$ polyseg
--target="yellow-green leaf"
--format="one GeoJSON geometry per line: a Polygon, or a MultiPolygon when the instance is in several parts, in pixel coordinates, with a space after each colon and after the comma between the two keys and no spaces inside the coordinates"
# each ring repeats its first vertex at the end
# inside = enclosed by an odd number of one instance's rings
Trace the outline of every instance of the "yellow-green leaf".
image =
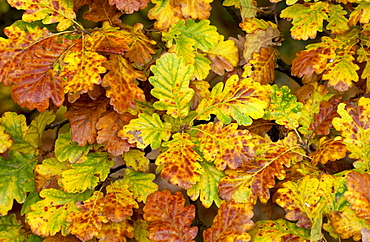
{"type": "Polygon", "coordinates": [[[326,27],[329,31],[330,29],[333,34],[342,34],[348,30],[349,30],[348,23],[348,19],[343,16],[347,14],[348,13],[344,10],[343,10],[342,6],[338,4],[330,4],[329,11],[328,25],[326,27]]]}
{"type": "Polygon", "coordinates": [[[150,162],[145,156],[145,152],[142,151],[137,149],[131,149],[127,152],[123,153],[123,158],[126,163],[126,166],[131,167],[136,171],[147,172],[149,171],[149,162],[150,162]]]}
{"type": "Polygon", "coordinates": [[[84,146],[79,146],[77,142],[72,142],[71,137],[71,131],[68,132],[63,134],[59,135],[56,141],[55,146],[55,155],[58,160],[62,162],[67,160],[71,163],[73,163],[77,162],[80,158],[88,153],[91,147],[92,146],[88,144],[84,146]]]}
{"type": "Polygon", "coordinates": [[[52,111],[45,111],[41,113],[34,119],[33,119],[30,125],[24,138],[24,140],[34,147],[35,148],[39,148],[42,144],[42,137],[44,130],[46,126],[47,125],[53,122],[56,116],[52,111]]]}
{"type": "Polygon", "coordinates": [[[26,239],[25,234],[22,234],[21,228],[23,227],[19,220],[18,222],[15,214],[13,213],[8,216],[1,216],[0,219],[0,241],[5,242],[24,242],[26,239]]]}
{"type": "Polygon", "coordinates": [[[12,146],[13,142],[10,138],[10,135],[4,132],[5,128],[5,127],[0,125],[0,153],[4,153],[8,148],[12,146]]]}
{"type": "Polygon", "coordinates": [[[155,175],[151,173],[147,174],[139,171],[135,171],[130,169],[126,169],[125,172],[124,179],[123,177],[123,182],[128,184],[129,186],[129,190],[133,192],[133,198],[137,200],[136,201],[145,203],[148,195],[153,193],[158,190],[158,185],[152,181],[155,179],[155,175]]]}

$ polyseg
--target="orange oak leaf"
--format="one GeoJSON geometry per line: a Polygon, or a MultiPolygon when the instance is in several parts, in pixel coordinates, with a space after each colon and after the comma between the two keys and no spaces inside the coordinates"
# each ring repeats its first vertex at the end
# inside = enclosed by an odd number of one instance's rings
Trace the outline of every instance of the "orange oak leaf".
{"type": "Polygon", "coordinates": [[[105,144],[104,149],[105,149],[114,156],[121,155],[129,150],[131,146],[126,139],[118,137],[118,132],[122,129],[124,125],[128,124],[131,119],[136,117],[128,113],[120,114],[112,110],[103,115],[96,124],[96,129],[98,130],[97,135],[97,144],[105,144]]]}
{"type": "Polygon", "coordinates": [[[127,241],[126,237],[131,238],[135,237],[134,236],[134,229],[128,220],[124,220],[121,222],[111,222],[105,223],[103,224],[100,232],[97,236],[98,239],[99,237],[99,242],[125,242],[127,241]]]}
{"type": "Polygon", "coordinates": [[[103,193],[95,191],[93,195],[88,199],[82,202],[77,202],[76,207],[81,211],[73,212],[69,213],[66,218],[66,221],[71,223],[67,229],[70,232],[83,241],[86,241],[91,239],[99,234],[102,228],[102,223],[108,222],[107,218],[103,215],[104,203],[103,197],[103,193]]]}
{"type": "Polygon", "coordinates": [[[262,47],[259,53],[254,52],[252,58],[246,66],[251,65],[252,65],[254,70],[252,72],[251,76],[250,76],[253,80],[262,84],[267,84],[274,80],[275,76],[274,71],[275,71],[276,51],[275,47],[271,46],[270,46],[266,48],[262,47]]]}
{"type": "Polygon", "coordinates": [[[108,22],[104,22],[102,28],[95,31],[87,38],[89,40],[85,44],[86,48],[93,51],[97,51],[102,52],[116,54],[123,54],[130,49],[129,45],[132,41],[129,36],[128,37],[129,32],[125,30],[118,27],[112,27],[108,22]]]}
{"type": "Polygon", "coordinates": [[[228,165],[231,169],[235,169],[254,158],[253,157],[255,152],[255,145],[251,142],[252,136],[248,130],[237,130],[238,125],[235,122],[224,127],[222,122],[212,123],[200,125],[196,128],[193,128],[199,130],[197,135],[200,142],[200,150],[203,154],[205,159],[210,162],[214,162],[218,170],[225,170],[228,165]]]}
{"type": "Polygon", "coordinates": [[[191,241],[196,237],[198,231],[198,227],[190,227],[195,215],[195,206],[191,204],[184,208],[185,201],[181,192],[177,192],[173,195],[167,190],[162,191],[158,191],[149,195],[146,200],[146,204],[143,209],[144,211],[144,219],[150,223],[147,228],[150,232],[149,239],[156,241],[191,241]]]}
{"type": "Polygon", "coordinates": [[[21,106],[32,110],[36,108],[41,112],[45,110],[49,107],[49,99],[58,107],[62,105],[64,100],[64,94],[62,81],[59,77],[54,69],[55,65],[59,60],[65,51],[72,45],[72,41],[53,34],[45,28],[41,29],[34,25],[19,21],[9,27],[5,28],[4,32],[10,39],[0,38],[0,53],[1,57],[0,64],[0,82],[7,86],[13,83],[12,92],[13,99],[21,106]]]}
{"type": "Polygon", "coordinates": [[[195,81],[191,81],[189,87],[193,89],[194,91],[194,96],[192,97],[191,104],[190,108],[194,110],[197,107],[201,100],[209,96],[210,94],[210,90],[209,92],[210,85],[207,81],[199,80],[193,80],[195,81]]]}
{"type": "Polygon", "coordinates": [[[245,232],[249,230],[253,227],[254,223],[251,219],[254,214],[252,210],[253,208],[252,204],[237,203],[232,200],[228,202],[222,201],[219,209],[217,214],[213,221],[212,226],[203,232],[203,237],[205,241],[210,242],[235,241],[251,241],[251,236],[245,232]]]}
{"type": "Polygon", "coordinates": [[[164,165],[161,174],[162,178],[169,180],[170,183],[177,185],[182,188],[187,189],[191,188],[200,178],[200,174],[203,173],[203,169],[199,163],[197,162],[201,160],[201,158],[192,148],[196,146],[191,140],[190,134],[182,133],[177,133],[172,136],[173,139],[169,141],[164,143],[163,146],[170,148],[158,156],[156,160],[156,165],[164,165]]]}
{"type": "Polygon", "coordinates": [[[180,5],[181,7],[181,11],[182,15],[186,18],[198,19],[202,20],[203,19],[208,19],[210,15],[210,10],[211,12],[212,8],[210,4],[211,2],[212,4],[213,0],[202,0],[198,1],[188,0],[173,0],[174,4],[176,5],[180,5]]]}
{"type": "Polygon", "coordinates": [[[106,110],[108,106],[109,99],[103,96],[101,96],[94,100],[91,99],[88,94],[83,94],[76,102],[72,103],[68,103],[67,107],[67,111],[64,115],[65,118],[69,119],[72,131],[72,141],[77,142],[80,146],[84,146],[88,143],[93,145],[96,141],[97,134],[96,125],[98,121],[106,110]]]}
{"type": "Polygon", "coordinates": [[[264,30],[266,30],[269,26],[276,30],[277,26],[275,23],[254,17],[255,18],[247,18],[245,19],[239,24],[240,28],[248,34],[254,33],[257,29],[264,30]]]}
{"type": "Polygon", "coordinates": [[[337,107],[340,102],[341,97],[334,97],[329,100],[330,101],[325,101],[325,100],[320,103],[320,112],[314,116],[314,122],[310,125],[310,129],[313,130],[313,133],[319,135],[328,135],[330,132],[330,128],[332,128],[332,119],[339,116],[337,112],[337,107]]]}
{"type": "Polygon", "coordinates": [[[66,236],[64,236],[60,233],[57,233],[57,234],[53,236],[49,236],[44,239],[43,242],[54,242],[58,241],[69,242],[79,242],[82,240],[77,239],[74,235],[70,234],[66,236]]]}
{"type": "Polygon", "coordinates": [[[109,4],[109,0],[95,0],[91,3],[89,3],[89,10],[84,13],[83,16],[84,19],[96,22],[110,21],[111,25],[115,24],[119,24],[121,23],[120,16],[124,13],[116,8],[116,7],[109,4]]]}
{"type": "Polygon", "coordinates": [[[357,172],[351,171],[347,176],[347,190],[344,194],[345,198],[351,203],[350,207],[356,214],[359,218],[370,219],[370,194],[369,190],[370,186],[370,175],[367,173],[362,174],[357,172]]]}
{"type": "Polygon", "coordinates": [[[143,34],[143,31],[144,25],[140,23],[136,23],[133,27],[133,28],[130,35],[128,36],[132,39],[132,43],[130,45],[130,49],[125,53],[125,57],[127,58],[137,66],[141,67],[142,66],[147,63],[152,59],[152,54],[156,54],[155,47],[156,43],[157,42],[153,40],[148,38],[147,36],[143,34]]]}
{"type": "Polygon", "coordinates": [[[146,8],[150,0],[109,0],[109,4],[112,5],[116,5],[117,9],[122,11],[126,14],[131,14],[134,12],[140,10],[138,9],[142,9],[146,8]]]}
{"type": "Polygon", "coordinates": [[[152,20],[155,19],[154,28],[158,29],[167,28],[178,22],[182,19],[184,19],[181,12],[181,8],[179,5],[175,5],[173,0],[166,1],[158,0],[152,0],[152,3],[156,5],[153,8],[149,10],[148,14],[148,18],[152,20]]]}
{"type": "Polygon", "coordinates": [[[339,136],[335,138],[327,140],[327,138],[326,137],[322,137],[319,142],[316,151],[315,151],[308,155],[313,158],[312,159],[312,165],[316,166],[319,162],[323,164],[327,163],[329,161],[333,161],[341,159],[345,157],[346,155],[347,150],[346,146],[343,142],[343,138],[339,136]]]}
{"type": "Polygon", "coordinates": [[[103,56],[94,51],[86,49],[84,42],[93,37],[87,36],[84,40],[80,39],[75,41],[75,45],[70,48],[63,60],[66,64],[63,69],[60,75],[63,79],[64,91],[66,93],[76,93],[80,92],[85,93],[90,90],[92,90],[95,84],[101,84],[101,79],[100,74],[107,72],[103,64],[107,58],[103,56]]]}
{"type": "Polygon", "coordinates": [[[119,180],[106,187],[107,193],[104,199],[104,214],[106,218],[114,222],[120,222],[130,217],[133,213],[132,208],[139,208],[138,203],[134,200],[132,192],[128,189],[129,185],[122,180],[119,180]]]}
{"type": "Polygon", "coordinates": [[[137,79],[144,81],[147,79],[144,73],[140,71],[133,68],[130,62],[129,62],[121,56],[117,55],[110,55],[110,60],[103,65],[110,71],[103,77],[102,87],[109,87],[106,92],[106,96],[110,98],[110,103],[117,112],[122,114],[128,111],[128,108],[135,109],[136,105],[135,100],[140,101],[145,101],[144,91],[138,87],[137,79]]]}
{"type": "Polygon", "coordinates": [[[82,7],[85,5],[88,5],[92,3],[94,1],[92,0],[74,0],[74,11],[76,12],[82,7]]]}

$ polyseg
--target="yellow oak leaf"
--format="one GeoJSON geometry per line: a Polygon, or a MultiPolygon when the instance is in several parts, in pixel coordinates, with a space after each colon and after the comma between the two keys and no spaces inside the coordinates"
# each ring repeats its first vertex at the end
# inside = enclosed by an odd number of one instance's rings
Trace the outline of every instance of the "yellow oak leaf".
{"type": "Polygon", "coordinates": [[[335,129],[341,132],[348,150],[350,153],[349,158],[358,159],[353,165],[360,170],[369,170],[370,158],[370,148],[369,144],[370,136],[370,127],[369,123],[370,109],[370,98],[361,97],[356,104],[351,103],[347,104],[341,103],[338,106],[338,112],[341,117],[334,118],[332,122],[335,129]]]}
{"type": "Polygon", "coordinates": [[[110,103],[117,112],[121,114],[127,112],[128,108],[135,109],[136,105],[135,100],[140,101],[145,101],[145,96],[143,90],[136,85],[138,85],[137,80],[145,81],[146,77],[144,73],[140,71],[133,68],[130,62],[125,59],[119,55],[110,55],[110,60],[102,65],[110,71],[104,76],[102,83],[102,87],[109,87],[106,92],[106,96],[110,98],[110,103]]]}
{"type": "Polygon", "coordinates": [[[212,8],[210,4],[211,2],[212,4],[213,0],[202,0],[198,1],[188,0],[173,0],[174,4],[177,5],[181,6],[181,12],[183,17],[185,18],[200,19],[200,20],[204,19],[208,19],[210,15],[210,12],[212,8]]]}
{"type": "Polygon", "coordinates": [[[358,6],[351,12],[350,17],[348,23],[349,26],[353,26],[357,24],[357,22],[360,22],[362,24],[364,24],[369,23],[370,19],[369,10],[370,12],[370,3],[366,1],[362,2],[359,2],[358,6]]]}
{"type": "Polygon", "coordinates": [[[123,183],[129,185],[129,189],[132,193],[133,191],[133,198],[137,201],[146,203],[147,196],[158,190],[158,185],[152,181],[155,179],[155,175],[152,173],[144,173],[139,171],[135,171],[131,169],[125,169],[125,174],[123,179],[123,183]]]}
{"type": "Polygon", "coordinates": [[[203,173],[203,169],[201,165],[197,162],[201,160],[201,158],[192,148],[196,146],[191,140],[190,134],[182,133],[177,133],[172,136],[173,139],[164,143],[163,146],[168,147],[168,150],[159,155],[156,160],[156,165],[162,165],[163,169],[161,170],[161,174],[162,178],[169,180],[170,183],[177,185],[182,188],[187,189],[191,188],[200,178],[200,174],[203,173]]]}
{"type": "Polygon", "coordinates": [[[105,73],[107,69],[102,65],[107,59],[103,56],[94,51],[89,50],[85,48],[83,42],[86,41],[80,39],[75,41],[76,45],[70,48],[63,60],[66,64],[61,72],[60,76],[63,80],[64,90],[65,93],[76,93],[80,92],[85,93],[90,90],[93,90],[94,84],[101,84],[101,79],[100,74],[105,73]]]}
{"type": "Polygon", "coordinates": [[[152,3],[156,5],[151,9],[149,10],[148,14],[148,18],[153,20],[154,19],[156,20],[154,24],[154,28],[159,29],[168,28],[182,19],[184,19],[181,13],[181,6],[177,5],[174,4],[174,0],[152,0],[152,3]]]}
{"type": "Polygon", "coordinates": [[[97,236],[98,239],[99,237],[99,242],[126,242],[127,238],[125,237],[132,238],[134,237],[134,229],[130,223],[129,220],[124,220],[121,222],[113,222],[103,223],[100,232],[97,236]]]}
{"type": "Polygon", "coordinates": [[[244,69],[248,69],[246,67],[252,66],[253,68],[252,75],[251,73],[250,77],[253,81],[258,82],[264,85],[270,83],[275,80],[275,68],[276,64],[275,62],[277,57],[276,54],[277,54],[276,50],[274,46],[269,46],[266,48],[262,47],[258,53],[256,52],[253,53],[251,58],[246,66],[244,66],[244,69]]]}
{"type": "Polygon", "coordinates": [[[274,29],[278,28],[277,27],[277,25],[275,23],[261,19],[257,18],[246,18],[245,20],[238,25],[242,28],[243,32],[244,31],[248,34],[254,33],[257,29],[265,30],[270,26],[274,29]]]}
{"type": "Polygon", "coordinates": [[[195,81],[191,81],[189,87],[193,89],[194,91],[194,95],[191,101],[191,105],[190,107],[191,109],[195,109],[197,107],[201,100],[209,96],[210,95],[210,91],[209,90],[210,86],[209,82],[201,80],[193,80],[195,81]]]}
{"type": "Polygon", "coordinates": [[[149,170],[149,162],[150,162],[145,156],[145,152],[142,151],[137,149],[131,149],[127,152],[123,153],[123,158],[127,166],[131,167],[136,171],[148,172],[149,170]]]}
{"type": "Polygon", "coordinates": [[[322,137],[319,142],[316,151],[313,152],[308,155],[313,158],[312,159],[312,165],[316,166],[319,162],[323,164],[327,163],[329,161],[333,161],[341,159],[345,157],[346,155],[347,150],[346,146],[343,142],[343,138],[341,137],[336,137],[333,139],[326,140],[328,139],[326,137],[322,137]]]}
{"type": "Polygon", "coordinates": [[[5,132],[4,133],[5,127],[0,125],[0,153],[4,153],[8,148],[12,146],[13,142],[10,138],[10,135],[5,132]]]}
{"type": "Polygon", "coordinates": [[[31,1],[25,0],[9,0],[8,2],[11,6],[16,8],[20,10],[26,10],[23,14],[22,19],[26,22],[31,22],[39,20],[42,20],[43,24],[47,24],[58,23],[57,28],[58,31],[64,31],[75,23],[77,23],[73,20],[77,17],[73,9],[73,0],[57,0],[52,2],[45,0],[35,0],[31,1]]]}
{"type": "Polygon", "coordinates": [[[328,25],[325,27],[329,30],[334,34],[342,34],[349,30],[348,21],[348,20],[344,15],[348,14],[347,13],[340,4],[330,4],[329,7],[329,12],[328,25]]]}
{"type": "Polygon", "coordinates": [[[80,210],[69,213],[66,218],[66,221],[70,223],[69,227],[67,228],[69,232],[73,234],[82,241],[86,241],[91,239],[95,236],[98,236],[102,229],[103,222],[107,224],[108,220],[104,214],[104,204],[103,193],[95,191],[91,197],[86,200],[82,202],[80,201],[76,203],[76,207],[80,210]]]}
{"type": "Polygon", "coordinates": [[[251,142],[252,136],[248,130],[237,130],[238,125],[234,123],[228,125],[224,127],[222,122],[213,123],[209,123],[193,128],[198,131],[197,135],[200,142],[199,147],[200,150],[203,154],[205,159],[210,162],[214,162],[218,170],[225,170],[227,166],[233,169],[243,166],[247,162],[251,161],[253,158],[255,150],[255,145],[251,142]]]}

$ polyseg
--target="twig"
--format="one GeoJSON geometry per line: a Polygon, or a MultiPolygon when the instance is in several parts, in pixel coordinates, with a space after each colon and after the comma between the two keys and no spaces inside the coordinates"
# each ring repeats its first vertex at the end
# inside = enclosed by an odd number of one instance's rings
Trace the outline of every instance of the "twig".
{"type": "Polygon", "coordinates": [[[298,85],[303,86],[303,84],[301,78],[296,77],[291,74],[291,66],[287,64],[281,59],[277,59],[277,65],[278,65],[275,69],[275,70],[287,75],[289,77],[295,81],[298,85]]]}
{"type": "Polygon", "coordinates": [[[66,124],[70,122],[68,121],[70,120],[66,119],[58,122],[56,122],[46,125],[44,130],[53,129],[57,127],[61,127],[66,124]]]}

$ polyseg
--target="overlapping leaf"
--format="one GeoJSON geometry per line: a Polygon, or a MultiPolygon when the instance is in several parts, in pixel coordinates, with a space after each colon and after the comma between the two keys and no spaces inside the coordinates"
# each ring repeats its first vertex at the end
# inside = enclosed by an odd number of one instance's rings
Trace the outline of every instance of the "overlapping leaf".
{"type": "Polygon", "coordinates": [[[294,39],[301,40],[306,40],[310,37],[312,39],[316,37],[317,31],[323,32],[323,20],[328,19],[327,11],[329,8],[329,4],[326,2],[314,2],[316,3],[296,4],[283,9],[280,16],[283,18],[287,18],[288,20],[293,19],[292,23],[293,27],[290,29],[291,35],[294,39]]]}
{"type": "Polygon", "coordinates": [[[310,240],[310,230],[298,227],[297,227],[295,223],[289,222],[283,219],[279,219],[277,220],[261,220],[256,222],[254,226],[249,232],[252,237],[252,242],[276,241],[287,241],[306,242],[310,240]]]}
{"type": "Polygon", "coordinates": [[[131,167],[136,171],[147,172],[149,171],[149,162],[150,162],[145,156],[145,152],[142,151],[137,149],[131,149],[127,152],[123,153],[123,155],[122,157],[126,164],[126,166],[131,167]]]}
{"type": "Polygon", "coordinates": [[[210,12],[212,8],[210,4],[211,2],[212,4],[213,0],[202,0],[198,1],[186,0],[174,0],[176,1],[172,1],[177,5],[180,5],[182,14],[185,18],[200,19],[200,20],[209,18],[210,14],[210,12]]]}
{"type": "Polygon", "coordinates": [[[80,146],[84,146],[88,143],[93,145],[96,141],[97,133],[96,125],[98,121],[106,110],[108,105],[109,99],[103,96],[100,96],[94,100],[91,99],[88,94],[83,94],[76,102],[67,105],[67,111],[64,115],[65,118],[69,119],[72,131],[72,141],[77,142],[80,146]]]}
{"type": "Polygon", "coordinates": [[[58,160],[62,162],[67,160],[71,163],[73,163],[77,162],[80,158],[88,153],[91,147],[90,145],[80,146],[79,147],[77,142],[72,142],[71,137],[71,132],[66,132],[68,133],[60,134],[58,137],[55,144],[55,155],[58,160]]]}
{"type": "Polygon", "coordinates": [[[340,131],[344,138],[344,142],[346,145],[349,152],[350,152],[349,157],[357,160],[354,164],[355,167],[361,170],[369,170],[370,156],[370,143],[368,142],[370,139],[370,123],[368,118],[370,114],[370,98],[361,97],[358,101],[357,105],[349,103],[346,106],[343,102],[338,105],[338,112],[341,117],[334,118],[332,123],[336,130],[340,131]]]}
{"type": "Polygon", "coordinates": [[[55,158],[50,158],[42,161],[42,164],[38,164],[35,169],[34,174],[35,172],[35,183],[36,191],[40,192],[41,191],[45,189],[50,188],[60,189],[60,186],[58,185],[58,181],[61,177],[63,171],[68,170],[68,167],[67,167],[65,162],[60,162],[55,158]]]}
{"type": "Polygon", "coordinates": [[[73,211],[77,211],[75,204],[77,201],[84,200],[89,196],[91,192],[79,193],[76,194],[68,193],[55,189],[46,189],[40,192],[40,196],[44,199],[32,205],[29,212],[26,215],[26,220],[31,229],[33,233],[43,237],[55,235],[57,232],[62,231],[62,234],[66,235],[66,229],[69,223],[65,220],[68,214],[73,211]]]}
{"type": "Polygon", "coordinates": [[[36,117],[32,121],[30,125],[24,138],[25,141],[35,148],[41,147],[42,143],[42,137],[44,130],[46,126],[47,125],[53,122],[56,117],[56,115],[51,111],[45,111],[41,113],[36,117]]]}
{"type": "Polygon", "coordinates": [[[41,112],[48,108],[50,99],[57,106],[61,106],[64,100],[64,94],[62,81],[56,74],[54,70],[59,59],[72,43],[72,41],[51,33],[47,28],[42,29],[35,24],[28,24],[21,21],[16,21],[12,26],[8,27],[4,30],[9,39],[0,38],[0,53],[1,57],[0,66],[0,81],[7,85],[14,83],[12,89],[13,99],[20,105],[29,109],[37,108],[41,112]]]}
{"type": "Polygon", "coordinates": [[[152,241],[148,239],[149,233],[147,227],[149,224],[150,223],[142,219],[136,219],[138,220],[134,221],[134,229],[135,239],[141,242],[150,242],[152,241]]]}
{"type": "Polygon", "coordinates": [[[116,5],[117,9],[121,10],[122,11],[126,14],[131,14],[136,11],[140,10],[138,9],[142,9],[146,8],[150,0],[133,0],[127,1],[113,0],[109,0],[109,4],[114,5],[116,5]]]}
{"type": "Polygon", "coordinates": [[[76,18],[76,14],[73,10],[73,0],[58,0],[54,2],[43,0],[35,0],[31,1],[25,0],[9,0],[8,2],[11,6],[16,8],[20,10],[26,10],[23,14],[22,19],[27,22],[32,22],[37,20],[41,20],[45,24],[59,23],[56,30],[61,31],[65,30],[74,24],[74,19],[76,18]]]}
{"type": "Polygon", "coordinates": [[[130,149],[130,145],[127,140],[122,138],[118,137],[118,132],[122,129],[124,125],[128,124],[131,119],[136,117],[128,113],[120,114],[112,110],[104,114],[99,120],[96,124],[96,127],[98,131],[97,142],[99,144],[105,144],[104,149],[110,153],[115,156],[121,155],[126,152],[130,149]]]}
{"type": "Polygon", "coordinates": [[[276,52],[275,48],[272,46],[270,46],[266,48],[261,48],[259,53],[253,53],[253,57],[252,58],[246,66],[253,66],[253,70],[251,75],[250,76],[251,79],[262,84],[267,84],[273,81],[274,81],[275,77],[274,70],[275,70],[276,52]]]}
{"type": "Polygon", "coordinates": [[[108,22],[112,23],[117,24],[121,23],[120,16],[123,14],[121,10],[120,12],[115,6],[110,5],[108,0],[94,0],[93,2],[89,4],[89,10],[84,13],[83,16],[84,19],[96,22],[110,21],[108,22]]]}
{"type": "Polygon", "coordinates": [[[144,219],[150,223],[147,228],[150,232],[149,235],[149,239],[157,241],[166,240],[171,240],[176,241],[180,240],[188,242],[193,240],[196,236],[198,231],[198,227],[191,227],[191,224],[195,216],[195,205],[189,205],[184,208],[185,200],[180,192],[176,192],[173,196],[167,189],[161,192],[158,191],[149,195],[147,199],[147,203],[144,207],[144,219]]]}
{"type": "Polygon", "coordinates": [[[114,241],[127,242],[126,237],[131,238],[135,237],[134,236],[134,229],[128,220],[124,220],[121,222],[113,222],[103,223],[99,235],[97,235],[97,239],[98,237],[100,242],[110,242],[114,241]]]}
{"type": "Polygon", "coordinates": [[[14,213],[7,216],[1,216],[0,219],[0,241],[9,242],[11,241],[16,242],[21,242],[25,241],[26,238],[24,234],[20,231],[22,227],[22,224],[16,219],[16,215],[14,213]]]}
{"type": "MultiPolygon", "coordinates": [[[[278,26],[274,23],[270,21],[266,21],[262,19],[257,18],[253,17],[255,18],[248,18],[246,19],[238,25],[242,28],[242,30],[249,34],[254,33],[257,29],[264,30],[269,29],[267,28],[272,27],[272,29],[276,29],[277,27],[278,26]]],[[[272,35],[271,37],[273,37],[272,35]]]]}
{"type": "Polygon", "coordinates": [[[211,114],[215,114],[219,120],[226,124],[230,123],[232,118],[236,120],[239,125],[249,125],[253,122],[251,118],[255,119],[260,118],[264,115],[264,110],[269,106],[269,99],[268,94],[264,86],[257,82],[252,82],[252,80],[248,78],[238,80],[238,76],[234,75],[227,80],[225,86],[223,83],[219,83],[214,86],[209,97],[201,101],[196,110],[198,114],[197,120],[209,120],[211,114]]]}
{"type": "Polygon", "coordinates": [[[328,24],[326,27],[329,31],[330,29],[333,34],[342,34],[348,30],[349,30],[348,23],[347,24],[348,20],[344,15],[348,14],[347,13],[342,7],[343,6],[339,5],[330,4],[329,7],[329,13],[328,24]]]}
{"type": "Polygon", "coordinates": [[[170,139],[172,126],[171,124],[162,122],[159,115],[155,113],[151,115],[143,113],[138,115],[140,116],[136,119],[132,119],[129,124],[124,126],[124,128],[120,131],[118,135],[128,139],[129,143],[136,143],[137,148],[144,148],[151,144],[152,149],[158,148],[161,144],[162,140],[166,141],[170,139]]]}
{"type": "Polygon", "coordinates": [[[23,203],[25,201],[28,192],[34,191],[34,179],[33,170],[37,163],[34,154],[23,154],[13,151],[9,151],[8,155],[10,159],[9,160],[3,157],[0,157],[0,197],[3,199],[0,199],[0,216],[6,215],[8,211],[12,208],[13,204],[13,200],[15,200],[19,203],[23,203]]]}
{"type": "Polygon", "coordinates": [[[178,22],[183,18],[181,14],[181,8],[179,5],[175,5],[173,4],[173,0],[152,0],[152,3],[156,5],[151,9],[149,10],[148,14],[148,18],[151,19],[156,19],[155,23],[154,24],[154,28],[158,29],[167,28],[178,22]]]}
{"type": "Polygon", "coordinates": [[[133,197],[133,193],[128,189],[128,185],[122,180],[118,180],[110,185],[108,185],[106,189],[107,193],[104,199],[104,213],[107,219],[111,220],[113,222],[121,222],[126,219],[132,216],[133,213],[132,208],[139,208],[139,206],[133,197]]]}
{"type": "Polygon", "coordinates": [[[195,201],[199,198],[205,208],[209,208],[214,203],[218,208],[220,205],[222,200],[218,197],[218,189],[219,181],[226,175],[220,171],[211,163],[205,161],[201,163],[204,172],[200,176],[200,180],[189,189],[187,191],[188,196],[194,201],[195,201]]]}
{"type": "Polygon", "coordinates": [[[341,159],[345,157],[346,155],[347,150],[346,146],[343,142],[343,141],[342,137],[335,137],[337,138],[327,140],[327,138],[326,137],[322,137],[319,142],[316,151],[311,153],[309,157],[312,157],[312,163],[315,167],[319,162],[323,164],[327,163],[329,161],[333,161],[341,159]]]}
{"type": "Polygon", "coordinates": [[[4,132],[5,128],[5,127],[0,125],[0,153],[4,153],[6,150],[12,146],[13,142],[10,138],[10,135],[4,132]]]}
{"type": "Polygon", "coordinates": [[[197,162],[202,159],[192,148],[196,146],[191,140],[190,134],[182,133],[177,133],[172,136],[173,139],[164,143],[163,146],[168,147],[168,150],[159,155],[156,161],[156,165],[161,165],[164,167],[161,171],[161,177],[167,180],[172,184],[177,185],[182,188],[187,189],[191,187],[200,180],[200,174],[204,173],[202,166],[197,162]]]}
{"type": "Polygon", "coordinates": [[[106,153],[91,153],[82,158],[82,163],[71,164],[71,169],[62,172],[62,178],[59,180],[61,185],[63,186],[63,190],[70,193],[78,192],[82,192],[88,189],[94,188],[100,181],[104,181],[107,177],[109,173],[111,167],[114,163],[113,161],[109,160],[106,153]]]}
{"type": "Polygon", "coordinates": [[[271,100],[270,105],[266,111],[264,118],[271,120],[275,120],[277,124],[283,125],[289,129],[293,129],[298,127],[298,121],[301,115],[301,111],[303,104],[297,101],[296,96],[290,94],[290,90],[287,86],[283,86],[279,89],[277,85],[271,86],[270,93],[271,91],[270,98],[271,100]]]}
{"type": "Polygon", "coordinates": [[[133,109],[137,106],[135,100],[140,101],[145,101],[144,91],[138,87],[136,79],[138,79],[142,81],[146,81],[146,76],[140,71],[134,69],[128,61],[120,56],[116,55],[111,55],[109,61],[103,64],[110,71],[104,76],[102,84],[103,87],[109,87],[105,95],[110,98],[110,103],[118,113],[122,113],[126,112],[129,107],[133,109]]]}
{"type": "Polygon", "coordinates": [[[228,202],[222,201],[219,209],[217,214],[213,221],[212,226],[203,232],[204,241],[214,242],[229,241],[248,241],[252,238],[246,232],[252,228],[254,223],[251,219],[254,214],[252,210],[253,206],[249,204],[237,203],[232,200],[228,202]]]}
{"type": "Polygon", "coordinates": [[[191,82],[189,87],[193,89],[194,91],[194,95],[191,101],[191,105],[190,107],[191,109],[195,109],[197,107],[201,100],[209,96],[210,94],[209,88],[210,86],[209,82],[200,80],[196,80],[191,82]]]}
{"type": "Polygon", "coordinates": [[[146,202],[148,196],[158,190],[158,185],[152,181],[155,179],[155,175],[151,173],[147,174],[139,171],[135,171],[130,169],[126,169],[125,171],[125,175],[123,179],[124,183],[129,185],[129,189],[132,193],[133,191],[133,197],[136,201],[141,202],[146,202]]]}
{"type": "Polygon", "coordinates": [[[359,2],[358,6],[351,12],[350,17],[348,23],[349,26],[353,26],[357,24],[359,22],[363,24],[369,23],[370,19],[369,13],[370,9],[370,3],[369,3],[365,1],[363,2],[359,2]]]}
{"type": "Polygon", "coordinates": [[[91,197],[84,201],[76,203],[76,207],[80,210],[78,211],[74,211],[69,213],[65,221],[71,223],[68,227],[68,231],[70,232],[80,239],[80,240],[85,241],[92,239],[94,236],[98,236],[102,228],[102,224],[108,222],[107,218],[103,213],[104,206],[103,193],[96,191],[91,197]]]}
{"type": "Polygon", "coordinates": [[[211,122],[205,125],[201,125],[196,128],[198,131],[197,135],[200,142],[199,147],[206,160],[214,163],[217,169],[221,171],[224,170],[228,167],[235,169],[242,166],[254,158],[255,146],[252,141],[252,135],[246,130],[237,130],[238,125],[234,123],[228,125],[224,127],[222,122],[213,123],[211,122]]]}

